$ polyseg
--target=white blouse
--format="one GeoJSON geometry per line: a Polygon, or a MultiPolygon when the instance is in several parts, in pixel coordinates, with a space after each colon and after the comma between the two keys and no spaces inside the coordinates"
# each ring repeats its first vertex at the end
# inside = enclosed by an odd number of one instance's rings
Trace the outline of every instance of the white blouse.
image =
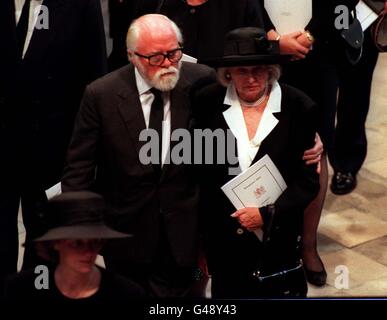
{"type": "Polygon", "coordinates": [[[268,101],[255,135],[251,141],[249,138],[248,133],[243,114],[241,105],[238,98],[234,85],[232,83],[228,86],[224,102],[225,105],[231,105],[223,114],[225,120],[230,129],[237,140],[237,145],[239,165],[242,172],[246,170],[251,164],[257,153],[262,142],[270,132],[274,129],[278,122],[278,119],[273,114],[281,111],[281,101],[282,95],[281,88],[276,80],[273,84],[268,101]]]}

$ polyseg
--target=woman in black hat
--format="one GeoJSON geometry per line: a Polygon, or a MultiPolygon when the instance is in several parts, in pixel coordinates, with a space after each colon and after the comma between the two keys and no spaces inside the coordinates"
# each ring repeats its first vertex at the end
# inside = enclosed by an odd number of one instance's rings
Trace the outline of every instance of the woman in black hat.
{"type": "MultiPolygon", "coordinates": [[[[230,130],[235,139],[240,170],[244,171],[265,155],[269,156],[287,184],[287,188],[273,204],[260,207],[248,207],[237,211],[220,188],[234,177],[229,175],[230,163],[216,162],[210,165],[203,165],[201,169],[202,182],[202,224],[209,269],[212,279],[212,298],[304,297],[306,297],[307,286],[300,257],[300,249],[303,215],[303,210],[318,192],[319,184],[315,165],[306,165],[302,158],[303,152],[314,144],[316,129],[316,105],[303,93],[293,88],[277,83],[280,73],[278,64],[288,60],[288,56],[279,55],[278,41],[268,41],[264,30],[255,28],[240,28],[227,33],[223,57],[216,59],[209,59],[203,62],[218,68],[219,79],[223,86],[219,84],[210,85],[200,90],[195,97],[195,115],[199,129],[230,130]],[[259,236],[259,231],[263,231],[263,237],[259,236]]],[[[227,143],[225,154],[229,154],[227,143]]]]}
{"type": "Polygon", "coordinates": [[[35,240],[39,254],[48,261],[47,266],[39,266],[33,271],[24,271],[8,279],[5,291],[6,300],[21,300],[25,299],[44,300],[48,299],[64,303],[72,303],[85,304],[108,300],[140,298],[143,294],[143,290],[134,283],[127,279],[110,273],[95,264],[96,258],[105,240],[116,239],[130,236],[107,227],[103,222],[103,217],[105,206],[103,198],[99,195],[86,191],[64,193],[48,201],[46,213],[47,222],[50,227],[46,233],[35,240]]]}

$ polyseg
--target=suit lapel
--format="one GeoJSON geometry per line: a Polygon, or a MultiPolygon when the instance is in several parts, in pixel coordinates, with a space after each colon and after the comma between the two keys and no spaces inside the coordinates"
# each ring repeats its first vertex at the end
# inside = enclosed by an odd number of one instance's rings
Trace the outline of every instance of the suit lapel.
{"type": "MultiPolygon", "coordinates": [[[[66,18],[65,16],[62,16],[66,4],[66,0],[44,0],[42,4],[47,7],[49,15],[48,19],[49,23],[48,29],[40,29],[34,28],[32,36],[24,58],[26,60],[39,60],[43,59],[47,53],[47,49],[50,43],[54,37],[57,31],[61,24],[60,20],[66,18]]],[[[72,17],[66,17],[69,19],[72,17]]]]}
{"type": "MultiPolygon", "coordinates": [[[[144,118],[141,104],[136,84],[134,69],[133,65],[129,65],[125,71],[124,78],[125,78],[117,92],[120,101],[117,105],[118,110],[122,117],[128,131],[129,135],[136,150],[137,154],[139,154],[141,148],[147,143],[144,141],[140,141],[139,137],[142,130],[146,129],[145,119],[144,118]]],[[[151,164],[147,165],[142,165],[146,171],[152,171],[152,165],[151,164]]]]}
{"type": "MultiPolygon", "coordinates": [[[[273,134],[274,128],[275,130],[276,125],[275,125],[266,136],[262,141],[258,150],[258,151],[253,160],[252,163],[253,164],[256,162],[266,154],[267,154],[271,147],[272,149],[278,141],[272,141],[273,134]]],[[[275,119],[277,123],[280,122],[281,113],[274,113],[270,115],[275,119]]]]}
{"type": "Polygon", "coordinates": [[[265,110],[265,111],[261,120],[260,127],[261,127],[258,132],[254,138],[254,142],[260,145],[259,149],[252,162],[252,164],[259,160],[263,156],[265,155],[266,145],[270,145],[270,140],[272,136],[273,131],[280,121],[283,113],[281,113],[282,107],[281,108],[282,100],[282,91],[278,82],[274,82],[268,103],[270,106],[270,110],[265,110]]]}

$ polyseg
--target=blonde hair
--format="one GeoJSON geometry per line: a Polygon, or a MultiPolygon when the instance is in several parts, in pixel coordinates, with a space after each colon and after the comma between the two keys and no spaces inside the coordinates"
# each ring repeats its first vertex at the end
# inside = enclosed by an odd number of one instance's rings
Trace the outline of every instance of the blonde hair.
{"type": "MultiPolygon", "coordinates": [[[[268,84],[271,85],[280,78],[281,74],[281,67],[277,64],[274,64],[270,65],[265,65],[269,73],[269,75],[268,84]]],[[[217,73],[218,80],[223,86],[227,87],[231,83],[231,79],[229,71],[229,67],[218,68],[217,73]]]]}

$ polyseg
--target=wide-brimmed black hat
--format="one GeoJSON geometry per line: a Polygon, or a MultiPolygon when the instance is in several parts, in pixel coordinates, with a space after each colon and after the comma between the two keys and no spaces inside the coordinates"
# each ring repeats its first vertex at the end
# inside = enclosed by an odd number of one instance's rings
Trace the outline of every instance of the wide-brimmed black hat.
{"type": "Polygon", "coordinates": [[[229,32],[225,37],[223,56],[199,60],[199,63],[205,64],[215,68],[222,67],[243,66],[265,64],[281,64],[290,60],[291,56],[289,55],[280,55],[279,41],[274,41],[268,40],[264,29],[251,27],[244,27],[235,29],[229,32]]]}
{"type": "Polygon", "coordinates": [[[39,238],[34,239],[34,241],[41,241],[65,239],[108,239],[128,237],[131,235],[116,231],[106,226],[103,220],[103,216],[106,210],[106,205],[103,197],[95,193],[87,191],[70,192],[63,193],[49,200],[45,209],[45,219],[49,230],[39,238]]]}

